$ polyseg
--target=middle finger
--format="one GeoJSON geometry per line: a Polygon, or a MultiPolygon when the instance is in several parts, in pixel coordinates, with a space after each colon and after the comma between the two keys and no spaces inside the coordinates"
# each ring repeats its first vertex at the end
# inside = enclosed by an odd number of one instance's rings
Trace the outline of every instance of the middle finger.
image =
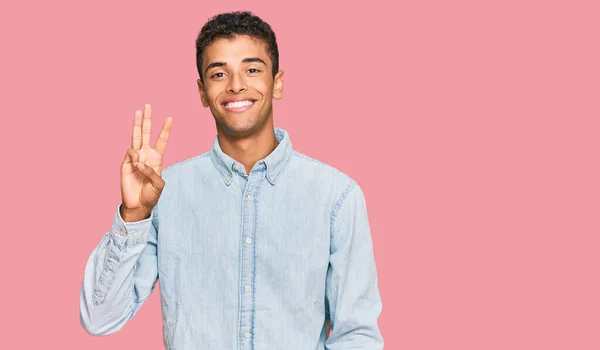
{"type": "Polygon", "coordinates": [[[142,148],[148,148],[150,147],[151,125],[151,105],[149,104],[145,104],[144,109],[144,114],[142,124],[142,148]]]}

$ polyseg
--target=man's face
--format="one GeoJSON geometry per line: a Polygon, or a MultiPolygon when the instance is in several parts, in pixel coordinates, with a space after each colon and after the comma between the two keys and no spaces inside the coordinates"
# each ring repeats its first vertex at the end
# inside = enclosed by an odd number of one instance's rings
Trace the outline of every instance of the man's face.
{"type": "Polygon", "coordinates": [[[244,35],[238,35],[231,39],[220,39],[215,41],[204,50],[203,54],[202,69],[203,83],[198,79],[198,86],[203,106],[209,107],[215,119],[218,131],[231,136],[245,136],[258,132],[268,123],[272,123],[272,98],[281,99],[283,92],[283,71],[279,71],[273,80],[272,63],[266,49],[266,44],[260,40],[244,35]]]}

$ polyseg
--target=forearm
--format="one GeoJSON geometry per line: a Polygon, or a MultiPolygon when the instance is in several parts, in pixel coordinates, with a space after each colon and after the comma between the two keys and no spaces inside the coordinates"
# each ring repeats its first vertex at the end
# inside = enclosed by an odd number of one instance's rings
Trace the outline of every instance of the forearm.
{"type": "Polygon", "coordinates": [[[378,281],[369,226],[364,198],[361,189],[357,185],[349,186],[341,198],[332,215],[332,228],[330,260],[326,283],[326,291],[328,311],[331,322],[331,333],[324,346],[328,350],[340,350],[363,349],[376,350],[383,349],[383,340],[378,325],[378,319],[382,309],[382,305],[378,287],[378,281]]]}
{"type": "Polygon", "coordinates": [[[376,279],[371,281],[365,281],[365,288],[345,291],[339,291],[337,297],[331,297],[337,305],[330,311],[330,316],[331,332],[327,340],[325,347],[326,350],[347,350],[358,349],[381,350],[384,344],[378,324],[378,319],[382,309],[382,305],[376,279]]]}
{"type": "Polygon", "coordinates": [[[80,311],[81,325],[92,335],[106,335],[117,331],[132,318],[153,289],[156,269],[153,265],[157,260],[150,254],[143,254],[147,248],[150,238],[151,218],[133,223],[125,223],[117,212],[110,231],[104,235],[99,243],[90,256],[85,267],[84,278],[80,296],[80,311]],[[141,284],[140,288],[136,288],[136,284],[141,284]]]}

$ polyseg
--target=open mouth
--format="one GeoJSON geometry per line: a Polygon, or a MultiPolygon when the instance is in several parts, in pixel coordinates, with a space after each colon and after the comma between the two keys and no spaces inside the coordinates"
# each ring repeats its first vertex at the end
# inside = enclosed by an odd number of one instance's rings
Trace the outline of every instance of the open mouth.
{"type": "Polygon", "coordinates": [[[249,109],[255,104],[256,100],[252,100],[248,99],[249,100],[244,100],[227,102],[222,104],[225,110],[232,112],[241,112],[245,111],[249,109]]]}

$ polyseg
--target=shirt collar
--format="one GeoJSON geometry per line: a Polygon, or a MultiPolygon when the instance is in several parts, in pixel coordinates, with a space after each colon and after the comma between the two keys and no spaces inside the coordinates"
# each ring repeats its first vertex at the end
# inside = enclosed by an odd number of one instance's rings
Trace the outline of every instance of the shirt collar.
{"type": "MultiPolygon", "coordinates": [[[[283,170],[293,152],[293,150],[289,136],[285,129],[274,128],[275,136],[279,144],[268,156],[260,160],[256,163],[263,166],[265,170],[265,176],[267,180],[271,185],[275,185],[279,176],[283,170]]],[[[233,179],[233,174],[234,168],[238,162],[223,152],[218,141],[218,137],[216,137],[210,153],[211,160],[225,183],[228,187],[232,183],[233,179]]]]}

